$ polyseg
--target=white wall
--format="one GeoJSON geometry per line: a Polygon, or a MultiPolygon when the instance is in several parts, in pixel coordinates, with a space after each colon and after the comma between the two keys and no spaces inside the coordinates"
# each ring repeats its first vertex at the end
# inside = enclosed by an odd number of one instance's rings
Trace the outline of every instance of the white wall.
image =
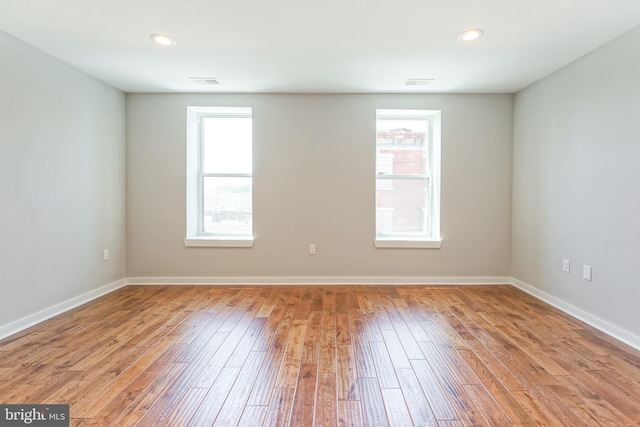
{"type": "Polygon", "coordinates": [[[245,95],[127,94],[127,273],[129,277],[190,277],[250,276],[265,277],[450,276],[509,276],[511,243],[512,95],[403,95],[341,94],[307,95],[259,94],[245,95]],[[256,239],[254,248],[186,248],[183,243],[185,235],[185,164],[186,108],[191,105],[254,107],[254,228],[256,239]],[[374,224],[375,108],[442,109],[442,249],[376,249],[373,244],[374,224]],[[307,252],[309,243],[317,244],[317,255],[311,257],[307,252]]]}
{"type": "Polygon", "coordinates": [[[126,272],[125,235],[125,101],[124,94],[1,32],[0,33],[0,166],[0,326],[9,324],[123,278],[126,272]],[[103,262],[102,248],[110,248],[111,260],[103,262]]]}
{"type": "Polygon", "coordinates": [[[513,273],[514,277],[603,321],[640,337],[640,281],[637,268],[640,258],[640,62],[640,31],[639,27],[517,94],[515,100],[514,126],[513,249],[513,273]],[[593,266],[593,282],[584,281],[581,277],[583,264],[593,266]],[[571,273],[562,273],[563,258],[571,259],[571,273]]]}

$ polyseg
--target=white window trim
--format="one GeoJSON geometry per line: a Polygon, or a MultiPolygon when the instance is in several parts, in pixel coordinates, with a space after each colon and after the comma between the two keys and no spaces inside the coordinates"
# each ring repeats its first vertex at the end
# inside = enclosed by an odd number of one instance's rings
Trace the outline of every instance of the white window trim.
{"type": "Polygon", "coordinates": [[[191,237],[185,238],[184,243],[186,247],[253,247],[254,242],[254,238],[250,236],[245,237],[241,236],[235,237],[226,237],[224,238],[216,236],[201,236],[195,237],[191,237]]]}
{"type": "Polygon", "coordinates": [[[430,205],[432,210],[432,232],[430,236],[408,235],[404,236],[398,235],[388,236],[380,236],[375,229],[375,235],[374,246],[377,248],[395,248],[440,249],[442,242],[440,224],[440,191],[441,169],[441,110],[409,110],[387,109],[376,109],[376,123],[380,116],[390,116],[394,118],[413,117],[430,117],[432,134],[432,157],[433,161],[431,173],[432,187],[431,201],[430,205]]]}
{"type": "Polygon", "coordinates": [[[390,238],[376,237],[374,244],[376,248],[412,248],[439,249],[442,243],[442,239],[404,238],[400,240],[396,238],[390,238]]]}
{"type": "Polygon", "coordinates": [[[199,232],[202,219],[202,213],[200,197],[200,181],[199,170],[200,152],[199,135],[200,131],[199,118],[208,115],[226,115],[230,116],[237,115],[252,115],[252,107],[216,107],[188,106],[187,111],[187,154],[186,211],[186,236],[184,240],[185,247],[253,247],[254,236],[214,235],[204,234],[199,232]]]}

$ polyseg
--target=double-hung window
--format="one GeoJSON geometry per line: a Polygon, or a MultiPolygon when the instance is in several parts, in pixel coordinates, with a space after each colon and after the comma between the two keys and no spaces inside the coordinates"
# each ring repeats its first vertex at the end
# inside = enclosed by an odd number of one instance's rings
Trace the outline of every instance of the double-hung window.
{"type": "Polygon", "coordinates": [[[377,109],[376,114],[376,247],[396,247],[439,248],[441,243],[440,232],[440,111],[430,110],[403,110],[377,109]]]}
{"type": "Polygon", "coordinates": [[[187,235],[184,243],[188,246],[253,246],[252,196],[252,109],[248,107],[188,107],[187,112],[187,235]]]}

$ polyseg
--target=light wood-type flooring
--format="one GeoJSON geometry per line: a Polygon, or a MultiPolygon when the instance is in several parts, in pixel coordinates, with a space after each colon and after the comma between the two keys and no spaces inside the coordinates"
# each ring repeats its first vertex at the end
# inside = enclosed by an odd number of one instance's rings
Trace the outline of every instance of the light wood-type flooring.
{"type": "Polygon", "coordinates": [[[260,426],[412,426],[640,426],[640,353],[510,286],[127,286],[0,342],[0,403],[70,403],[71,426],[135,426],[260,426]]]}

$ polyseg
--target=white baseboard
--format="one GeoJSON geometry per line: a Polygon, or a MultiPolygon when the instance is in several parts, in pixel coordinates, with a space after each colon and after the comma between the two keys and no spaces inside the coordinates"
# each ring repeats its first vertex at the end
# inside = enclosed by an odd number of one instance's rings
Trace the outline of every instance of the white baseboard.
{"type": "Polygon", "coordinates": [[[301,277],[132,277],[127,279],[127,285],[259,285],[390,285],[486,285],[511,284],[511,277],[364,277],[360,276],[330,277],[321,277],[303,276],[301,277]]]}
{"type": "Polygon", "coordinates": [[[512,284],[516,287],[533,296],[578,319],[608,335],[635,348],[640,351],[640,337],[633,334],[591,314],[539,289],[512,277],[512,284]]]}
{"type": "Polygon", "coordinates": [[[125,278],[96,289],[57,304],[33,314],[27,316],[12,322],[5,325],[0,325],[0,339],[7,337],[65,312],[125,286],[127,282],[125,278]]]}

